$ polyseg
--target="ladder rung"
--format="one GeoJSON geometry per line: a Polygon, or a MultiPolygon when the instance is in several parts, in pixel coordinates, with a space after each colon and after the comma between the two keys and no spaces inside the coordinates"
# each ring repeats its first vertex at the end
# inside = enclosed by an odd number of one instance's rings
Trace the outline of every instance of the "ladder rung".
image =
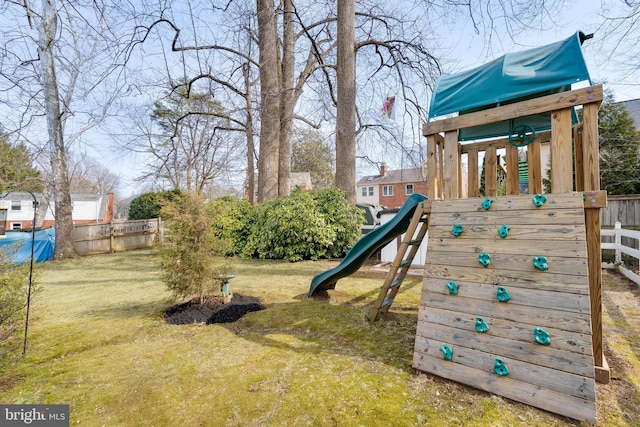
{"type": "Polygon", "coordinates": [[[415,239],[410,241],[406,244],[411,245],[419,245],[422,241],[422,239],[415,239]]]}
{"type": "Polygon", "coordinates": [[[410,266],[413,260],[414,259],[405,259],[400,263],[400,267],[405,267],[410,266]]]}
{"type": "Polygon", "coordinates": [[[401,279],[396,279],[389,285],[389,289],[393,289],[398,287],[402,284],[403,280],[401,279]]]}
{"type": "Polygon", "coordinates": [[[392,297],[389,297],[385,298],[380,308],[381,311],[383,309],[390,306],[393,302],[393,298],[392,297]]]}

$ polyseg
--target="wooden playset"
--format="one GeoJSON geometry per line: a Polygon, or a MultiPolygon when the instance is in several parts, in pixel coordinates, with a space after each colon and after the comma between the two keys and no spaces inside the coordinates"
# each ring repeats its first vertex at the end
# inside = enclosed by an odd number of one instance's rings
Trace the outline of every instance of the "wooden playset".
{"type": "Polygon", "coordinates": [[[371,322],[390,309],[424,237],[429,238],[413,360],[414,368],[559,414],[594,423],[596,419],[595,381],[607,383],[611,376],[603,353],[600,209],[607,205],[606,192],[600,190],[598,113],[603,97],[603,87],[591,84],[580,46],[589,37],[580,32],[554,44],[501,57],[480,67],[440,79],[430,103],[430,120],[422,125],[427,144],[428,199],[411,196],[393,220],[359,241],[339,267],[315,276],[308,296],[320,289],[333,289],[337,280],[355,271],[372,252],[404,232],[388,275],[367,317],[371,322]],[[589,85],[571,91],[572,84],[587,81],[589,85]]]}
{"type": "Polygon", "coordinates": [[[388,310],[410,263],[415,246],[425,233],[425,226],[419,227],[428,218],[428,246],[413,362],[415,368],[559,414],[590,422],[596,420],[595,381],[609,382],[609,370],[603,355],[600,226],[600,209],[606,205],[606,193],[599,187],[598,110],[604,95],[601,85],[555,94],[424,124],[423,132],[427,139],[429,192],[431,200],[418,206],[379,297],[369,315],[370,321],[388,310]],[[505,138],[481,142],[460,143],[457,136],[461,129],[540,113],[550,113],[551,132],[539,133],[524,147],[518,147],[505,138]],[[543,193],[541,146],[544,142],[550,145],[551,192],[543,193]],[[506,195],[498,196],[497,150],[506,151],[506,195]],[[521,193],[518,150],[526,150],[529,194],[521,193]],[[571,124],[572,108],[582,106],[583,123],[571,124]],[[479,156],[484,155],[484,195],[480,196],[479,156]],[[463,198],[463,187],[469,188],[467,197],[463,198]],[[467,175],[467,185],[463,186],[462,175],[467,175]]]}

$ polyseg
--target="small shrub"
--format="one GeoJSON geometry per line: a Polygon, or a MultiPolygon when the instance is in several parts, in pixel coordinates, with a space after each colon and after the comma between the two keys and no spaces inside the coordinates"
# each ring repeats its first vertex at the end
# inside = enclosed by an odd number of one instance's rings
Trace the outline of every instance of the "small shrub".
{"type": "Polygon", "coordinates": [[[217,212],[213,209],[211,204],[207,204],[197,195],[183,193],[183,196],[164,203],[161,212],[162,217],[167,221],[169,233],[167,240],[160,250],[161,254],[162,279],[175,297],[198,297],[200,303],[204,303],[205,297],[216,293],[219,289],[221,282],[219,276],[229,274],[232,268],[228,259],[224,257],[224,253],[228,251],[228,241],[218,237],[212,223],[216,220],[217,212]]]}

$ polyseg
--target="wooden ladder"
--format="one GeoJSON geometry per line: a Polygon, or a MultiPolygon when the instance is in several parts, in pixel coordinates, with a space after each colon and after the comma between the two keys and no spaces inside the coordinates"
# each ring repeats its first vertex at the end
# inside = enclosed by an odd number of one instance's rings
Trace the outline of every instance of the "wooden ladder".
{"type": "Polygon", "coordinates": [[[372,322],[377,320],[379,313],[386,313],[393,302],[419,248],[428,229],[428,215],[430,211],[430,206],[423,202],[416,209],[402,241],[398,249],[398,251],[376,301],[368,314],[367,319],[372,322]]]}

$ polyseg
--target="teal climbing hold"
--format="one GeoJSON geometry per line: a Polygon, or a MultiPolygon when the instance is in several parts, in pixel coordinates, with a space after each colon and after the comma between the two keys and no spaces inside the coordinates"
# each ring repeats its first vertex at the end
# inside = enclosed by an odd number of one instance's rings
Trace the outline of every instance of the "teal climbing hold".
{"type": "Polygon", "coordinates": [[[506,224],[503,224],[498,230],[498,234],[499,234],[501,238],[505,238],[508,236],[510,228],[511,227],[506,224]]]}
{"type": "Polygon", "coordinates": [[[537,328],[534,328],[535,341],[542,345],[549,345],[550,343],[550,338],[548,332],[543,329],[539,327],[535,327],[537,328]]]}
{"type": "Polygon", "coordinates": [[[475,328],[477,332],[484,333],[488,331],[489,330],[489,326],[488,325],[482,318],[478,317],[477,316],[475,323],[475,328]]]}
{"type": "Polygon", "coordinates": [[[464,231],[464,227],[462,225],[458,224],[454,224],[452,228],[452,234],[457,237],[458,236],[464,231]]]}
{"type": "Polygon", "coordinates": [[[499,286],[500,287],[497,287],[496,297],[500,302],[504,302],[508,301],[512,298],[511,297],[507,290],[503,287],[499,286]]]}
{"type": "Polygon", "coordinates": [[[458,286],[455,282],[451,281],[448,281],[446,284],[449,290],[449,294],[456,295],[454,294],[458,294],[458,286]]]}
{"type": "Polygon", "coordinates": [[[486,210],[490,209],[492,204],[494,200],[488,197],[487,197],[483,200],[482,205],[482,207],[486,210]]]}
{"type": "Polygon", "coordinates": [[[543,271],[548,270],[547,258],[543,256],[534,256],[533,259],[533,265],[539,270],[543,271]]]}
{"type": "Polygon", "coordinates": [[[481,264],[485,267],[487,267],[489,266],[491,262],[491,258],[490,254],[486,253],[480,253],[478,256],[478,260],[480,264],[481,264]]]}
{"type": "Polygon", "coordinates": [[[504,376],[508,375],[509,371],[507,366],[505,362],[501,359],[496,357],[494,365],[494,371],[497,375],[504,376]]]}
{"type": "Polygon", "coordinates": [[[547,200],[547,198],[545,195],[541,194],[535,194],[532,200],[534,205],[537,207],[541,207],[547,200]]]}
{"type": "Polygon", "coordinates": [[[440,350],[443,354],[443,358],[446,360],[452,360],[452,349],[449,345],[445,344],[443,344],[440,346],[440,350]]]}

